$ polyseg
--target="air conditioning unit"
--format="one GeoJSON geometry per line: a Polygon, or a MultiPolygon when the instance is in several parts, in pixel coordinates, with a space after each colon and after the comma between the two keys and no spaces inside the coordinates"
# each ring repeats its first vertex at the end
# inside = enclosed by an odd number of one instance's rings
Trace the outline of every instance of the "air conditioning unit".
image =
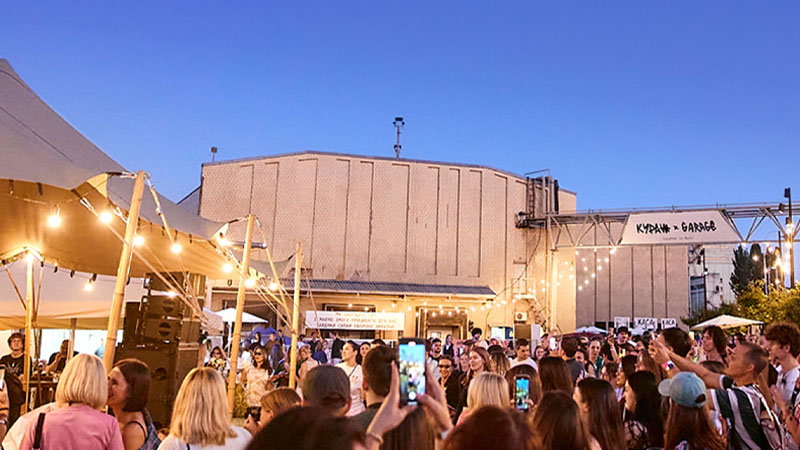
{"type": "Polygon", "coordinates": [[[518,311],[520,312],[514,312],[514,321],[516,322],[523,323],[527,322],[528,318],[528,316],[527,312],[518,311]]]}

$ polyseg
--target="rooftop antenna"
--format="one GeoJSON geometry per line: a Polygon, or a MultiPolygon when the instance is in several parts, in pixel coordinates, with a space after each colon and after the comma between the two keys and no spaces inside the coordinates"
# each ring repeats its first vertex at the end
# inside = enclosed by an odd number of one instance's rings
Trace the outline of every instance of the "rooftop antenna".
{"type": "Polygon", "coordinates": [[[212,159],[211,163],[215,162],[215,157],[218,151],[217,147],[216,146],[212,146],[211,149],[212,159]]]}
{"type": "Polygon", "coordinates": [[[394,149],[396,154],[396,158],[399,159],[400,157],[400,152],[402,148],[400,143],[400,139],[401,129],[405,124],[403,117],[397,116],[394,120],[393,125],[395,126],[397,133],[397,140],[395,146],[394,144],[394,149]]]}

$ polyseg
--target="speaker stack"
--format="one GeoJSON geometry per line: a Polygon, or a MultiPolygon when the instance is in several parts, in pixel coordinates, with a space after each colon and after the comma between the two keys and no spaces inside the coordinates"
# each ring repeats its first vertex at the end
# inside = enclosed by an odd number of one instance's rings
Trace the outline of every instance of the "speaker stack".
{"type": "MultiPolygon", "coordinates": [[[[143,361],[149,366],[151,373],[151,382],[148,409],[154,421],[169,427],[174,399],[185,376],[191,369],[197,367],[200,353],[200,320],[194,317],[190,309],[186,307],[180,299],[164,295],[148,295],[139,302],[128,302],[125,306],[125,319],[123,329],[123,338],[115,353],[115,360],[133,358],[143,361]]],[[[191,276],[187,278],[181,277],[179,281],[186,287],[187,283],[197,284],[195,292],[204,292],[204,277],[191,276]]],[[[150,276],[146,287],[167,292],[167,287],[161,285],[157,278],[150,276]]]]}

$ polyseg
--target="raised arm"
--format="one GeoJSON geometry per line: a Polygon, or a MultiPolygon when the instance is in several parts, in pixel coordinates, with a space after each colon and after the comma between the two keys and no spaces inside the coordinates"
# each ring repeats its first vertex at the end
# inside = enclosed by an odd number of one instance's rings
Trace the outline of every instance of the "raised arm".
{"type": "Polygon", "coordinates": [[[699,364],[693,362],[677,354],[670,350],[661,342],[657,339],[650,341],[649,353],[658,364],[663,367],[667,362],[671,361],[676,367],[667,371],[670,378],[680,371],[689,371],[694,373],[702,379],[708,389],[720,389],[720,375],[710,371],[699,364]]]}

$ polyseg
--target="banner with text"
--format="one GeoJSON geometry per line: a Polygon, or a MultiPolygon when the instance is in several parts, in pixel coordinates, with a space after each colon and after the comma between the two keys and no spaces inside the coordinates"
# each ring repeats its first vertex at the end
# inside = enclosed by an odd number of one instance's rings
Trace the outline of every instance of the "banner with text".
{"type": "Polygon", "coordinates": [[[629,328],[630,326],[630,318],[628,317],[615,317],[614,320],[614,325],[615,329],[618,329],[623,326],[629,328]]]}
{"type": "Polygon", "coordinates": [[[623,230],[621,245],[659,245],[701,243],[733,243],[741,241],[741,237],[726,219],[720,211],[695,211],[691,212],[637,213],[629,215],[623,230]]]}
{"type": "Polygon", "coordinates": [[[657,330],[657,319],[653,317],[634,317],[634,329],[649,330],[657,330]]]}
{"type": "Polygon", "coordinates": [[[677,319],[673,318],[662,318],[661,321],[661,325],[662,329],[673,328],[671,327],[676,327],[678,326],[677,321],[677,319]]]}
{"type": "Polygon", "coordinates": [[[326,329],[357,330],[404,330],[404,313],[353,312],[349,311],[306,311],[306,328],[326,329]]]}

